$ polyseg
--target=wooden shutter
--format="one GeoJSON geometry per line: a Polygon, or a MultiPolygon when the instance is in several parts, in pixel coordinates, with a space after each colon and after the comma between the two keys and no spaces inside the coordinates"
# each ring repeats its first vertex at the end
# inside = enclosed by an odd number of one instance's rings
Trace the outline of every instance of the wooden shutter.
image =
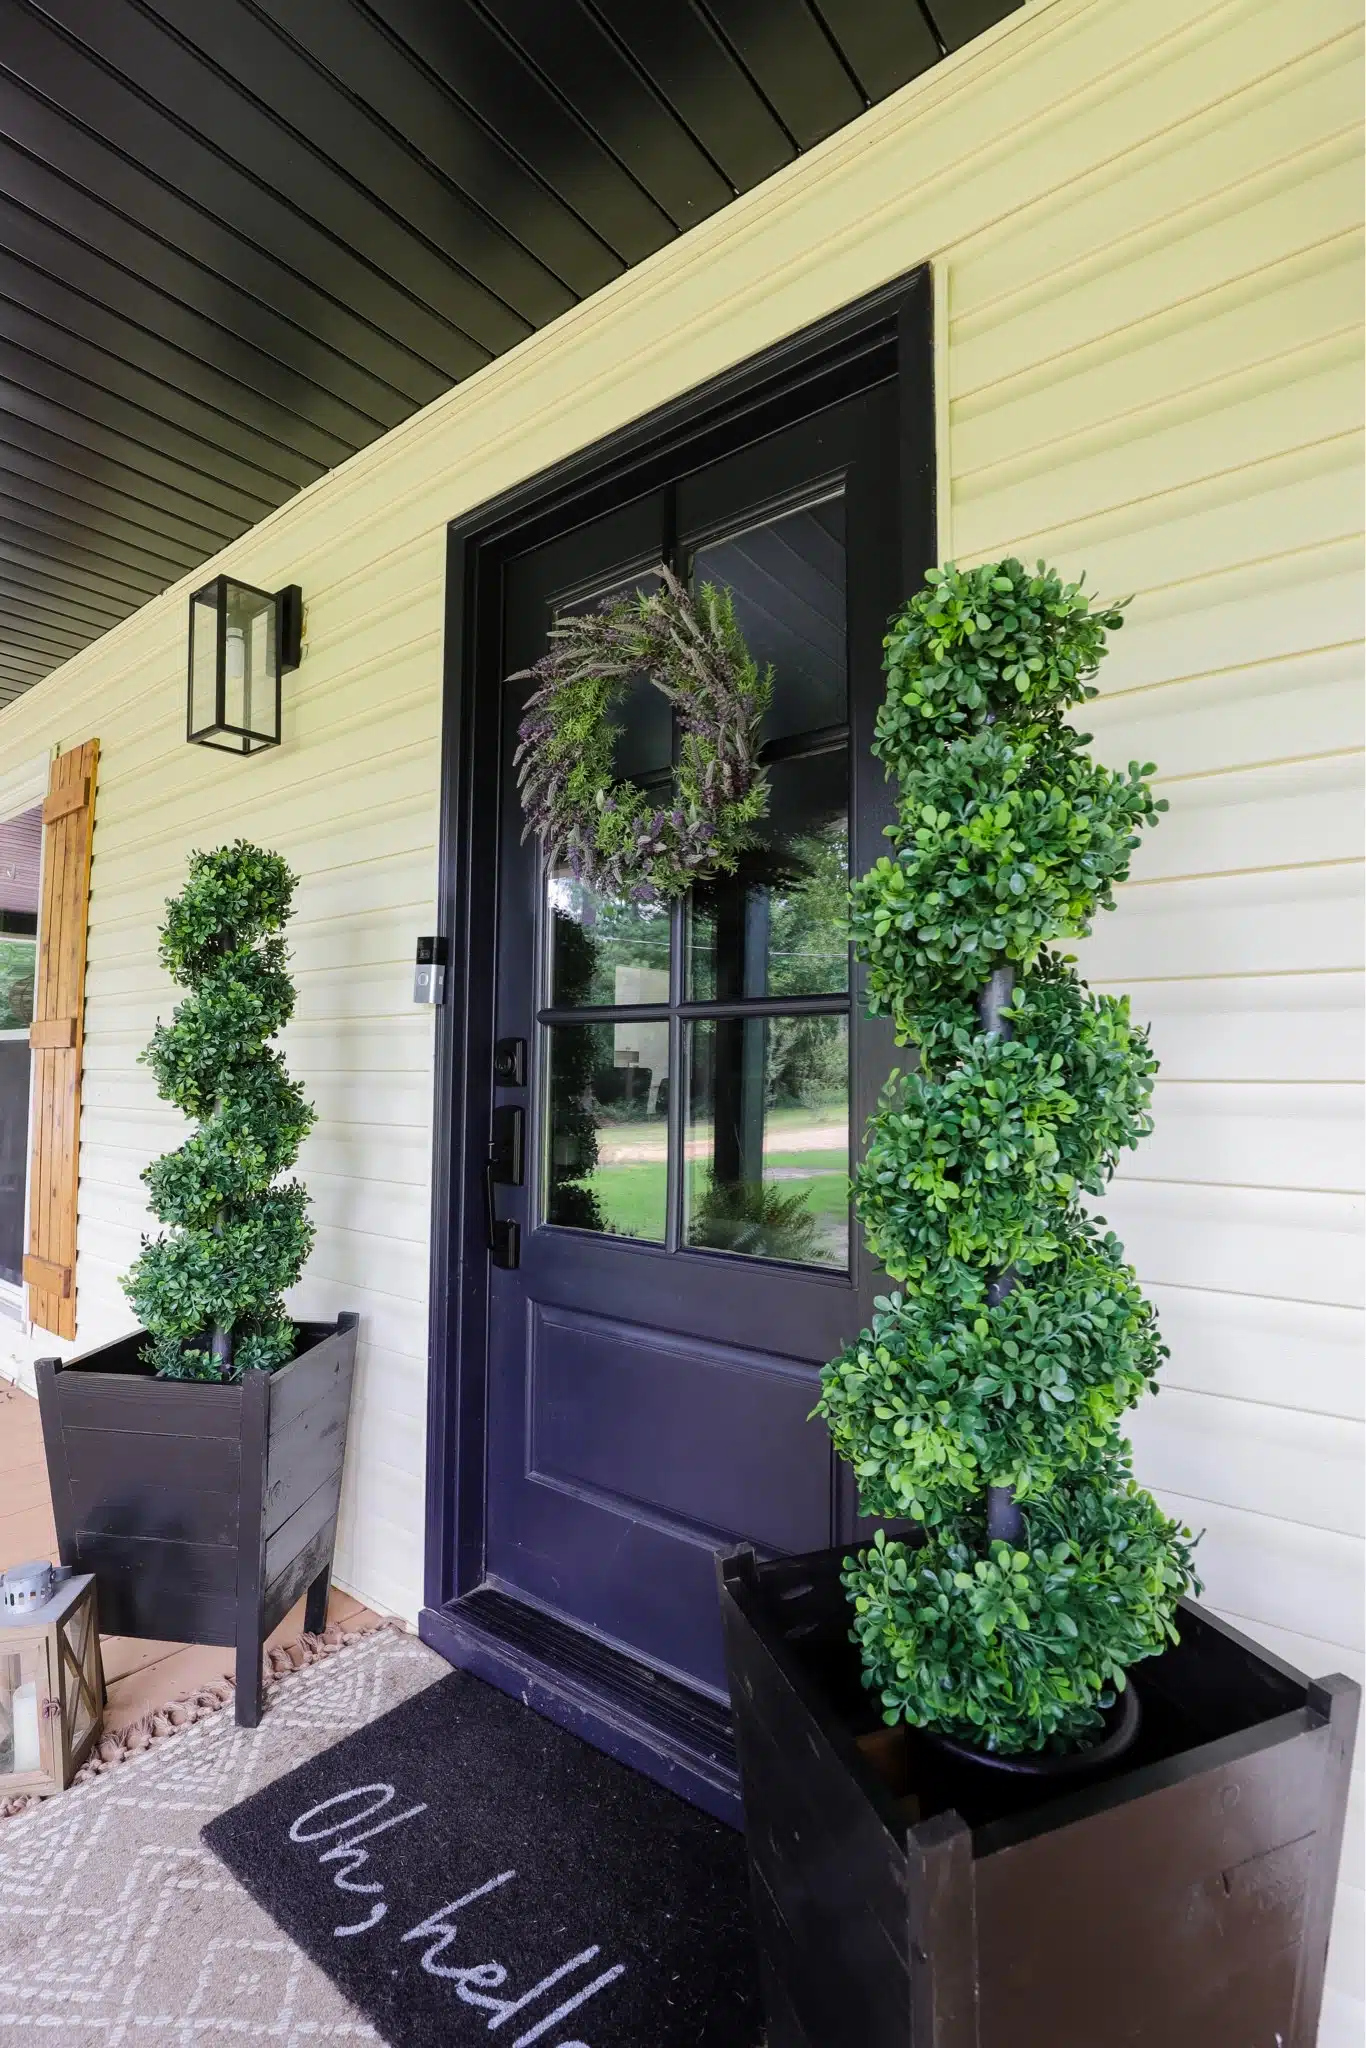
{"type": "Polygon", "coordinates": [[[76,1336],[75,1273],[80,1100],[89,889],[98,741],[92,740],[55,758],[44,808],[43,870],[33,1026],[30,1033],[33,1067],[28,1253],[23,1264],[31,1321],[64,1338],[76,1336]]]}

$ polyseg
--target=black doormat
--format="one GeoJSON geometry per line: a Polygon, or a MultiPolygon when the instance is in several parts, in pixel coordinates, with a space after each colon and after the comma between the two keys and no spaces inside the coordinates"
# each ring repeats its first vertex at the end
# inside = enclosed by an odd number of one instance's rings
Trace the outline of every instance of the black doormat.
{"type": "Polygon", "coordinates": [[[202,1838],[251,1895],[396,2048],[755,2048],[761,2029],[743,1841],[739,1835],[470,1675],[457,1671],[209,1823],[202,1838]]]}

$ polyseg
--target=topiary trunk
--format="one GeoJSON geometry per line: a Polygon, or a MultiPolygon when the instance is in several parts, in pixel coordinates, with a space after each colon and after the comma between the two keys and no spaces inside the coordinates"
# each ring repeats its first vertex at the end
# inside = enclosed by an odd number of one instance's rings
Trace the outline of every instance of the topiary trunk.
{"type": "Polygon", "coordinates": [[[1123,997],[1093,995],[1054,942],[1084,936],[1161,809],[1137,763],[1118,775],[1093,762],[1063,712],[1096,694],[1091,680],[1120,616],[1042,567],[1033,577],[1014,559],[971,571],[934,570],[886,639],[887,692],[875,749],[901,787],[892,849],[854,889],[854,941],[868,968],[869,1003],[918,1054],[915,1071],[890,1077],[855,1183],[866,1241],[900,1290],[878,1302],[873,1326],[824,1371],[821,1406],[838,1450],[855,1468],[864,1512],[921,1523],[920,1543],[878,1537],[844,1572],[868,1683],[886,1714],[1004,1753],[1083,1744],[1098,1731],[1129,1666],[1174,1641],[1176,1600],[1194,1585],[1188,1538],[1133,1481],[1121,1416],[1154,1382],[1165,1348],[1121,1246],[1082,1202],[1107,1186],[1121,1152],[1146,1136],[1155,1060],[1123,997]]]}
{"type": "Polygon", "coordinates": [[[144,1354],[163,1377],[217,1380],[283,1364],[294,1354],[294,1326],[285,1314],[282,1296],[298,1279],[313,1239],[303,1184],[276,1180],[293,1162],[315,1116],[268,1040],[286,1024],[295,1003],[282,932],[297,881],[281,857],[240,841],[211,853],[192,854],[186,888],[167,905],[159,956],[174,980],[191,991],[166,1026],[159,1023],[142,1059],[153,1069],[160,1095],[200,1124],[184,1146],[144,1170],[153,1212],[169,1233],[143,1242],[142,1253],[121,1284],[152,1340],[144,1354]]]}

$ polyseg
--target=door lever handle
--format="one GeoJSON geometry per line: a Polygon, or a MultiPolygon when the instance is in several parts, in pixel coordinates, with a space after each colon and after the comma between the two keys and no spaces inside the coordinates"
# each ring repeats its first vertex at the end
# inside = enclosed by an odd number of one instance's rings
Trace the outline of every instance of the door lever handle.
{"type": "Polygon", "coordinates": [[[517,1269],[520,1257],[520,1227],[516,1219],[501,1219],[497,1217],[495,1189],[498,1185],[522,1186],[524,1178],[524,1112],[520,1106],[499,1106],[494,1112],[490,1148],[484,1171],[485,1218],[487,1247],[494,1264],[503,1269],[517,1269]]]}

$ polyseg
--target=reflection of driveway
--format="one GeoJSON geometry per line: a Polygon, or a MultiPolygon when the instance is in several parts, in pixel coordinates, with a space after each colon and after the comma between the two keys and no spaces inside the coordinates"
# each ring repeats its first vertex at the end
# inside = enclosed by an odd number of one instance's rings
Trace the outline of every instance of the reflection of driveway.
{"type": "MultiPolygon", "coordinates": [[[[600,1165],[663,1164],[667,1149],[667,1129],[663,1122],[626,1128],[598,1127],[598,1149],[600,1165]]],[[[765,1132],[765,1152],[830,1151],[845,1154],[848,1143],[848,1125],[842,1121],[818,1124],[770,1123],[765,1132]]],[[[694,1125],[685,1144],[685,1156],[692,1159],[709,1157],[713,1149],[711,1127],[694,1125]]]]}

